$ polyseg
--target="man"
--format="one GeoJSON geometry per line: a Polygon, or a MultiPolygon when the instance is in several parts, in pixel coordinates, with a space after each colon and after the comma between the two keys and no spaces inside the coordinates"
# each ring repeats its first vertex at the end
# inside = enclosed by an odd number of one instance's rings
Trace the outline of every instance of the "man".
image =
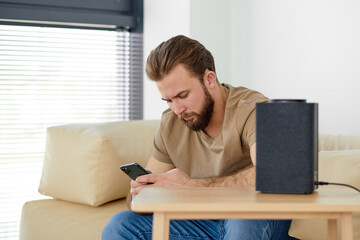
{"type": "MultiPolygon", "coordinates": [[[[160,126],[154,138],[154,150],[146,166],[153,174],[144,175],[131,182],[130,194],[134,198],[144,187],[233,187],[254,188],[255,182],[256,145],[255,140],[255,103],[267,101],[266,97],[259,93],[242,87],[236,88],[229,85],[219,83],[216,74],[214,60],[210,52],[198,42],[184,36],[176,36],[161,44],[150,53],[146,65],[146,73],[150,79],[155,81],[162,98],[169,105],[169,109],[163,113],[160,126]]],[[[170,239],[237,239],[241,240],[264,239],[291,239],[287,233],[291,221],[226,219],[228,220],[179,220],[171,221],[170,228],[170,239]]],[[[103,239],[151,239],[152,233],[152,215],[140,215],[130,211],[125,211],[117,214],[109,221],[103,232],[103,239]]]]}

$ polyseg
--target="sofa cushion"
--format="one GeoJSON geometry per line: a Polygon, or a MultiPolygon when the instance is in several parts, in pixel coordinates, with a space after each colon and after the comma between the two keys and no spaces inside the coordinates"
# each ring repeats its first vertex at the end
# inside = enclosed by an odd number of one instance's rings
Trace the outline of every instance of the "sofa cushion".
{"type": "Polygon", "coordinates": [[[160,121],[155,120],[153,121],[141,121],[115,122],[96,124],[75,124],[51,127],[47,129],[45,156],[42,174],[39,189],[39,193],[58,199],[95,206],[98,206],[107,202],[125,197],[129,190],[130,178],[123,173],[119,168],[120,165],[132,162],[136,162],[145,165],[151,153],[153,137],[160,121]]]}
{"type": "MultiPolygon", "coordinates": [[[[350,184],[360,189],[360,150],[341,150],[339,151],[323,151],[319,152],[319,180],[329,182],[350,184]]],[[[292,236],[300,239],[309,240],[325,240],[327,235],[327,220],[293,220],[289,233],[292,236]]],[[[353,214],[354,235],[354,239],[360,239],[360,214],[353,214]]],[[[338,186],[335,188],[342,188],[342,186],[338,186]]]]}
{"type": "Polygon", "coordinates": [[[125,199],[111,202],[98,207],[89,206],[81,204],[68,202],[54,199],[47,199],[45,200],[38,200],[25,203],[22,210],[19,236],[19,240],[97,240],[101,239],[101,234],[103,229],[112,216],[119,212],[127,209],[127,205],[125,199]]]}

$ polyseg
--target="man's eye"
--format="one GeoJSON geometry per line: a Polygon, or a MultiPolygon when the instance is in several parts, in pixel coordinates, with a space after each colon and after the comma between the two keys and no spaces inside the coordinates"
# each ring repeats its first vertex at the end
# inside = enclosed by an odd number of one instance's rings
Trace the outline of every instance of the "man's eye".
{"type": "Polygon", "coordinates": [[[187,97],[189,95],[187,94],[183,94],[185,95],[180,95],[179,98],[183,99],[187,97]]]}

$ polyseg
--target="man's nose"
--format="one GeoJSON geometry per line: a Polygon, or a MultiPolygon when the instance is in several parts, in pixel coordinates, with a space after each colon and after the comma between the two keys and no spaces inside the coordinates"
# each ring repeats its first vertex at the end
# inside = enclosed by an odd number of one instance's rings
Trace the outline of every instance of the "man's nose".
{"type": "Polygon", "coordinates": [[[175,114],[178,115],[182,114],[185,110],[185,107],[183,105],[176,101],[173,101],[173,109],[172,109],[175,114]]]}

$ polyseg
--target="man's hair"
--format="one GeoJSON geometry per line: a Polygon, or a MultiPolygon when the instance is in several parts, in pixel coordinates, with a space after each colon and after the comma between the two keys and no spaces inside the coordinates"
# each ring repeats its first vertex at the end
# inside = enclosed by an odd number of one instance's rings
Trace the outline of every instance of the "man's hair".
{"type": "Polygon", "coordinates": [[[193,76],[197,78],[202,82],[204,73],[207,69],[211,71],[215,72],[215,64],[214,59],[212,55],[202,44],[197,41],[182,35],[177,36],[173,37],[166,41],[161,43],[160,45],[151,52],[147,59],[146,66],[146,73],[149,79],[156,81],[160,81],[167,74],[178,64],[182,64],[193,76]]]}

